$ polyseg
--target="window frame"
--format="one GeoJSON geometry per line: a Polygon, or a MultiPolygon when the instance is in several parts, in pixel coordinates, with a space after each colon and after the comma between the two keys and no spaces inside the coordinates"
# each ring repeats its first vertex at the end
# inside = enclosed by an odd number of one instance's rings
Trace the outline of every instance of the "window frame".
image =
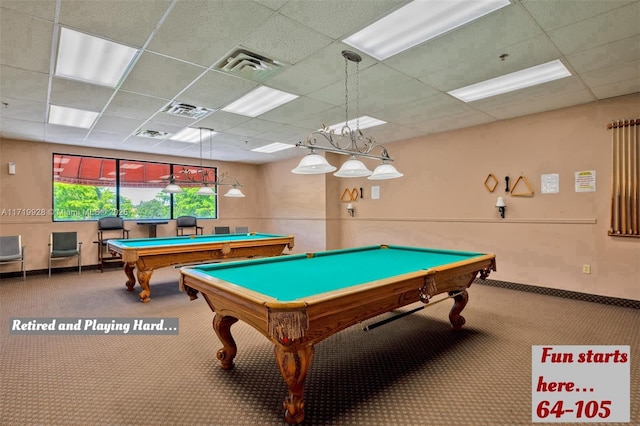
{"type": "MultiPolygon", "coordinates": [[[[120,213],[125,213],[122,208],[121,204],[121,190],[124,186],[122,182],[121,173],[115,173],[115,205],[113,208],[97,209],[91,211],[91,217],[85,217],[87,212],[85,210],[80,216],[84,218],[75,220],[67,218],[61,219],[57,219],[55,213],[57,208],[55,195],[57,181],[56,174],[61,172],[56,170],[56,158],[60,156],[78,158],[80,162],[84,159],[111,161],[115,161],[115,170],[121,170],[122,163],[131,162],[151,164],[169,167],[169,174],[174,176],[179,174],[184,170],[200,170],[201,166],[192,164],[174,163],[169,163],[147,160],[109,157],[53,152],[51,164],[52,190],[51,202],[52,210],[52,222],[86,222],[97,221],[100,217],[109,216],[113,216],[122,217],[126,220],[151,220],[155,219],[172,220],[176,220],[176,198],[173,193],[169,193],[169,218],[164,217],[152,218],[147,217],[143,219],[129,217],[120,213]]],[[[195,216],[199,219],[218,219],[218,194],[209,197],[214,197],[213,208],[212,216],[195,216]]],[[[209,171],[209,176],[212,176],[213,182],[217,180],[218,169],[214,166],[202,166],[202,169],[209,171]]],[[[197,181],[191,182],[186,182],[180,181],[179,184],[184,188],[199,186],[197,181]]],[[[163,185],[164,187],[170,182],[167,178],[163,185]]],[[[95,187],[104,185],[93,185],[95,187]]],[[[90,183],[86,186],[92,186],[90,183]]]]}

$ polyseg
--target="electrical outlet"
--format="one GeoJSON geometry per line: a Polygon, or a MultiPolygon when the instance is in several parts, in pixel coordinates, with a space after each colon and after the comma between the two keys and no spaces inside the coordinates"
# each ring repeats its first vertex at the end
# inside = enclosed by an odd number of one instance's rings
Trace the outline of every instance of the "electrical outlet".
{"type": "Polygon", "coordinates": [[[591,266],[588,264],[584,264],[582,270],[584,274],[590,274],[591,272],[591,266]]]}

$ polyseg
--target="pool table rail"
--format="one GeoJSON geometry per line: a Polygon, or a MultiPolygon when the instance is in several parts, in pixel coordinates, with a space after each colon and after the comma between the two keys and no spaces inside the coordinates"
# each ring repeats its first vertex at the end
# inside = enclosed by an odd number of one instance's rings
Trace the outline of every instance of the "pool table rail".
{"type": "MultiPolygon", "coordinates": [[[[395,276],[307,297],[303,300],[282,301],[199,271],[195,268],[186,267],[181,269],[180,286],[187,291],[193,301],[199,291],[215,313],[222,316],[234,316],[251,325],[276,344],[315,344],[337,332],[376,316],[416,302],[428,303],[431,297],[444,293],[451,294],[465,291],[473,282],[479,273],[486,277],[491,270],[496,271],[494,254],[486,254],[441,267],[436,267],[395,276]],[[281,326],[283,322],[293,322],[293,327],[281,326]]],[[[460,328],[464,320],[457,319],[451,323],[454,328],[460,328]]],[[[275,259],[264,259],[265,263],[275,259]]]]}

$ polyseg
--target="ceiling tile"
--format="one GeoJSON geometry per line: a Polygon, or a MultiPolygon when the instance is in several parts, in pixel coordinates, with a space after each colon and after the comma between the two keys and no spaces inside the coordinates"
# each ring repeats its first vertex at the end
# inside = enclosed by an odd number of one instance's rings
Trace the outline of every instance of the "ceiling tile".
{"type": "Polygon", "coordinates": [[[0,117],[7,118],[17,119],[29,122],[44,123],[45,119],[46,103],[38,102],[27,100],[7,98],[2,97],[0,100],[0,117]]]}
{"type": "Polygon", "coordinates": [[[260,27],[246,38],[242,43],[246,47],[254,50],[258,53],[265,52],[271,52],[269,56],[279,59],[291,64],[295,64],[315,52],[330,44],[332,40],[290,19],[276,13],[263,23],[260,27]]]}
{"type": "Polygon", "coordinates": [[[243,96],[257,86],[257,83],[217,71],[208,71],[183,92],[179,94],[178,98],[182,101],[194,105],[216,109],[220,109],[235,100],[243,96]]]}
{"type": "Polygon", "coordinates": [[[515,5],[511,5],[503,8],[462,27],[387,59],[385,63],[397,70],[414,77],[419,78],[440,71],[444,71],[459,64],[471,64],[478,65],[478,61],[492,60],[496,51],[500,51],[541,34],[541,30],[531,18],[522,9],[515,5]]]}
{"type": "Polygon", "coordinates": [[[99,117],[94,126],[91,135],[95,132],[106,132],[121,135],[129,135],[140,127],[144,122],[144,120],[138,119],[133,119],[122,117],[103,114],[99,117]]]}
{"type": "Polygon", "coordinates": [[[591,49],[573,54],[566,57],[567,61],[572,67],[576,71],[580,73],[587,72],[609,67],[613,64],[620,64],[640,60],[640,35],[617,41],[591,49]]]}
{"type": "Polygon", "coordinates": [[[283,127],[283,124],[256,118],[254,118],[247,121],[243,122],[241,126],[233,127],[226,129],[225,132],[226,133],[232,134],[240,136],[249,137],[256,136],[268,132],[272,131],[278,128],[283,127]]]}
{"type": "Polygon", "coordinates": [[[593,94],[585,88],[584,84],[577,77],[567,77],[562,79],[504,94],[472,102],[471,106],[498,119],[504,119],[556,109],[593,101],[595,100],[593,94]]]}
{"type": "Polygon", "coordinates": [[[105,144],[114,145],[122,143],[126,137],[126,135],[109,132],[101,131],[97,131],[94,127],[94,130],[90,132],[85,140],[85,144],[93,144],[96,146],[101,146],[105,144]]]}
{"type": "Polygon", "coordinates": [[[60,24],[67,27],[131,46],[136,47],[142,47],[152,33],[158,22],[171,4],[171,0],[156,0],[152,1],[138,0],[123,1],[119,0],[101,0],[97,1],[77,0],[61,0],[60,17],[60,24]],[[98,17],[101,19],[87,19],[87,17],[98,17]]]}
{"type": "Polygon", "coordinates": [[[153,115],[162,108],[168,104],[167,100],[119,90],[116,94],[104,112],[107,114],[120,116],[129,118],[142,119],[146,119],[153,115]]]}
{"type": "Polygon", "coordinates": [[[582,79],[589,87],[593,87],[595,88],[612,84],[617,82],[628,81],[635,79],[640,82],[640,74],[638,71],[640,68],[640,60],[629,62],[624,64],[612,66],[581,74],[582,79]]]}
{"type": "Polygon", "coordinates": [[[549,32],[549,36],[559,49],[566,55],[604,45],[614,41],[631,37],[640,34],[640,2],[634,3],[593,17],[570,25],[565,26],[549,32]]]}
{"type": "Polygon", "coordinates": [[[479,82],[548,62],[559,58],[560,54],[546,36],[541,35],[499,50],[495,50],[490,47],[467,52],[470,61],[458,61],[451,63],[449,67],[425,76],[419,79],[428,85],[445,92],[479,82]],[[499,57],[503,54],[509,55],[503,60],[499,57]]]}
{"type": "Polygon", "coordinates": [[[53,23],[36,18],[8,9],[0,9],[2,13],[0,13],[0,65],[7,65],[17,68],[45,73],[49,73],[50,55],[52,48],[52,39],[53,23]]]}
{"type": "Polygon", "coordinates": [[[114,89],[78,81],[54,77],[52,80],[50,99],[51,104],[73,108],[97,112],[101,112],[114,93],[114,89]]]}
{"type": "Polygon", "coordinates": [[[258,27],[275,12],[266,7],[251,1],[205,0],[190,0],[177,3],[154,37],[149,45],[149,49],[153,51],[208,67],[214,64],[251,34],[258,27]]]}
{"type": "Polygon", "coordinates": [[[601,14],[608,11],[630,4],[634,0],[546,0],[542,1],[536,0],[522,0],[522,4],[526,9],[536,20],[541,27],[546,31],[551,30],[587,19],[601,14]]]}
{"type": "MultiPolygon", "coordinates": [[[[349,49],[349,46],[338,42],[332,43],[316,52],[313,53],[302,61],[286,69],[279,74],[270,79],[268,83],[270,87],[301,95],[306,95],[338,81],[344,81],[344,59],[341,52],[349,49]]],[[[374,62],[364,55],[361,65],[363,69],[368,66],[371,66],[374,62]]]]}
{"type": "Polygon", "coordinates": [[[276,142],[289,143],[294,144],[303,140],[312,130],[295,126],[285,125],[269,131],[260,134],[259,137],[270,142],[276,142]]]}
{"type": "Polygon", "coordinates": [[[45,137],[50,142],[65,144],[73,144],[82,145],[89,131],[90,130],[72,127],[47,124],[45,127],[45,137]]]}
{"type": "Polygon", "coordinates": [[[617,82],[602,86],[590,88],[595,95],[598,99],[605,99],[620,96],[631,93],[640,93],[640,82],[637,77],[631,80],[617,82]]]}
{"type": "Polygon", "coordinates": [[[349,1],[339,0],[325,0],[321,1],[290,1],[279,10],[280,13],[309,27],[320,33],[337,40],[350,35],[358,31],[376,20],[381,16],[391,12],[406,2],[406,0],[349,1]]]}
{"type": "Polygon", "coordinates": [[[306,97],[299,97],[299,98],[261,115],[260,118],[285,124],[290,123],[296,123],[302,127],[313,126],[313,123],[317,121],[318,116],[324,111],[332,107],[331,105],[306,97]]]}
{"type": "Polygon", "coordinates": [[[358,89],[361,100],[374,96],[382,91],[388,91],[395,87],[412,81],[411,77],[401,73],[383,64],[376,64],[365,69],[361,68],[358,76],[354,62],[348,62],[348,79],[345,81],[344,58],[342,62],[343,69],[341,79],[332,84],[310,94],[307,96],[335,105],[340,105],[345,106],[345,82],[347,84],[349,104],[349,108],[355,111],[356,103],[358,99],[358,89]]]}
{"type": "Polygon", "coordinates": [[[2,65],[0,67],[0,96],[18,99],[31,100],[46,103],[48,88],[49,78],[47,74],[15,68],[2,65]]]}
{"type": "Polygon", "coordinates": [[[45,123],[35,123],[6,117],[0,114],[0,137],[10,139],[39,141],[44,141],[44,131],[45,123]]]}
{"type": "Polygon", "coordinates": [[[197,125],[202,127],[211,128],[217,131],[223,131],[240,125],[250,120],[252,118],[222,111],[217,111],[198,121],[197,125]]]}
{"type": "Polygon", "coordinates": [[[172,99],[206,70],[202,67],[198,66],[157,54],[146,52],[141,56],[124,82],[121,87],[124,90],[147,95],[168,99],[172,99]]]}

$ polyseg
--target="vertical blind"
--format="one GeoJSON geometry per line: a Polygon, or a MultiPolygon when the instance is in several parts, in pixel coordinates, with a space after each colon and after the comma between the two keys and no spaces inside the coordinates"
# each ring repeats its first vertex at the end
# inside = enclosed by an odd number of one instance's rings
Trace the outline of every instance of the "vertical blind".
{"type": "Polygon", "coordinates": [[[639,168],[640,158],[640,144],[638,136],[640,124],[640,119],[632,119],[630,120],[619,120],[609,123],[607,127],[612,132],[612,162],[611,185],[611,217],[609,235],[616,236],[625,236],[640,237],[640,212],[639,189],[640,172],[639,168]]]}

